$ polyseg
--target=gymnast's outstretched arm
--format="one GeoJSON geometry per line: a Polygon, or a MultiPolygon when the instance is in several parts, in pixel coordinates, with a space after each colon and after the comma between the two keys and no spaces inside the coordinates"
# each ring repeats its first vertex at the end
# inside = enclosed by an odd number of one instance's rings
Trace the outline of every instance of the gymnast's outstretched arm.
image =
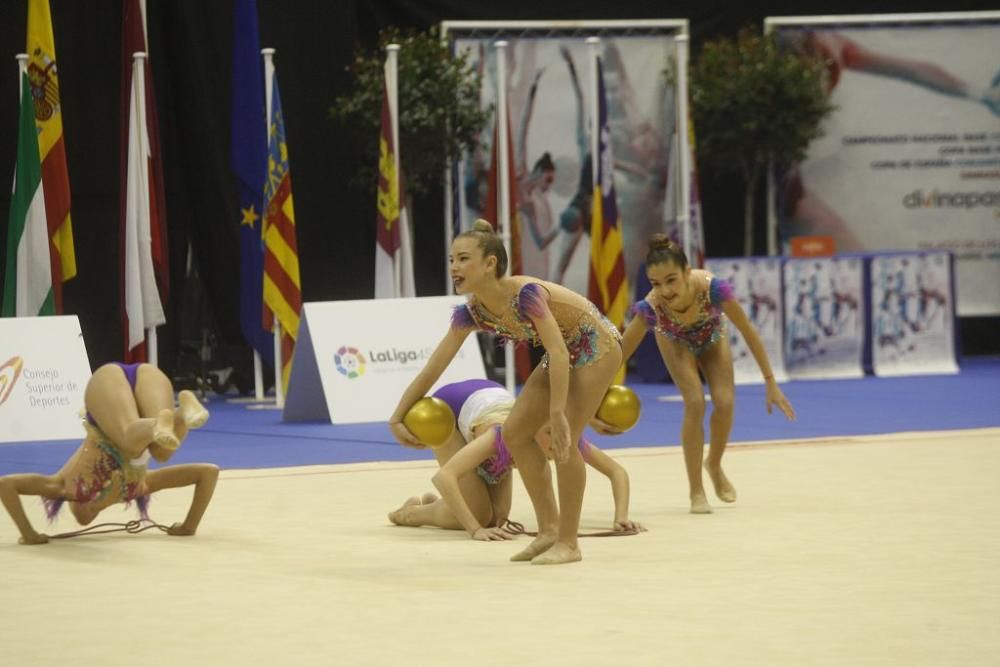
{"type": "Polygon", "coordinates": [[[47,542],[49,537],[34,530],[24,511],[20,496],[25,495],[39,496],[51,498],[61,497],[63,492],[63,483],[60,476],[46,476],[38,474],[17,474],[0,477],[0,500],[16,525],[21,535],[19,542],[24,545],[43,544],[47,542]]]}

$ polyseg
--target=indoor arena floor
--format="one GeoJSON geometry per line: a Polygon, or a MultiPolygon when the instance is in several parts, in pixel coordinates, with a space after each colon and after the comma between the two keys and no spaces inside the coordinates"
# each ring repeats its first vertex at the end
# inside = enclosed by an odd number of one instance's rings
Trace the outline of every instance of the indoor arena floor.
{"type": "MultiPolygon", "coordinates": [[[[177,539],[154,531],[81,537],[37,547],[17,546],[11,522],[0,519],[0,664],[7,665],[494,665],[984,665],[1000,656],[1000,520],[1000,427],[823,438],[733,446],[724,461],[740,496],[733,506],[716,501],[714,515],[688,515],[682,456],[678,447],[627,448],[610,451],[632,474],[632,517],[649,528],[637,536],[581,539],[583,562],[550,568],[507,561],[529,538],[507,543],[474,542],[459,532],[391,526],[385,516],[408,496],[428,491],[434,465],[428,460],[225,470],[197,537],[177,539]]],[[[611,527],[612,503],[609,484],[591,470],[581,530],[598,531],[611,527]]],[[[174,489],[154,497],[150,515],[164,524],[184,516],[191,491],[174,489]]],[[[527,498],[519,481],[515,483],[514,518],[533,527],[527,498]]],[[[115,509],[101,516],[104,521],[128,520],[135,514],[115,509]]],[[[44,526],[41,505],[26,503],[33,523],[44,526]]],[[[57,530],[76,528],[65,512],[57,530]]]]}

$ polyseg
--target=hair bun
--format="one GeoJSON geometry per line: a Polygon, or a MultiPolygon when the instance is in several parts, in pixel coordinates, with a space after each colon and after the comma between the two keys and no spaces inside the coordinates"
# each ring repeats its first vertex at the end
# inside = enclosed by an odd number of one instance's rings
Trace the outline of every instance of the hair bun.
{"type": "Polygon", "coordinates": [[[491,234],[495,233],[494,226],[488,221],[482,218],[480,218],[475,220],[472,226],[472,230],[478,232],[482,232],[491,234]]]}
{"type": "Polygon", "coordinates": [[[658,249],[668,249],[675,245],[665,233],[656,233],[651,236],[648,242],[648,247],[650,251],[658,249]]]}

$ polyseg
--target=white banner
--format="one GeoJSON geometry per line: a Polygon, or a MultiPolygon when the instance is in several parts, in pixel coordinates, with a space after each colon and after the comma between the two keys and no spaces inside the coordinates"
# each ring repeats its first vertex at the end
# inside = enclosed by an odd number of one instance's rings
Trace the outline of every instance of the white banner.
{"type": "Polygon", "coordinates": [[[776,178],[779,229],[784,242],[795,236],[833,236],[838,252],[941,249],[955,252],[958,311],[963,316],[1000,314],[1000,54],[1000,22],[938,22],[932,24],[827,26],[778,26],[777,33],[784,44],[821,57],[827,64],[828,99],[836,108],[823,126],[824,135],[811,144],[807,159],[776,178]]]}
{"type": "MultiPolygon", "coordinates": [[[[783,363],[781,265],[780,258],[732,258],[706,260],[706,269],[718,277],[727,280],[733,285],[734,295],[759,333],[777,381],[782,383],[788,379],[783,363]]],[[[764,382],[763,376],[742,335],[732,324],[727,323],[736,384],[760,384],[764,382]]]]}
{"type": "Polygon", "coordinates": [[[0,318],[0,442],[18,442],[75,439],[83,439],[85,433],[81,425],[81,412],[84,407],[84,391],[92,373],[78,319],[74,316],[34,317],[0,318]]]}
{"type": "Polygon", "coordinates": [[[820,378],[854,378],[863,376],[863,359],[865,332],[863,302],[863,259],[858,257],[834,257],[830,258],[786,259],[783,269],[785,292],[784,304],[785,320],[785,364],[789,376],[795,379],[820,378]]]}
{"type": "MultiPolygon", "coordinates": [[[[467,301],[463,296],[318,302],[305,303],[283,417],[287,421],[328,418],[332,423],[342,424],[387,421],[402,393],[422,368],[448,329],[454,307],[467,301]]],[[[462,380],[486,377],[477,337],[471,334],[434,387],[462,380]]]]}
{"type": "Polygon", "coordinates": [[[872,330],[872,363],[875,374],[880,376],[959,373],[955,355],[955,330],[951,256],[947,253],[909,253],[873,257],[870,266],[870,318],[872,330]]]}

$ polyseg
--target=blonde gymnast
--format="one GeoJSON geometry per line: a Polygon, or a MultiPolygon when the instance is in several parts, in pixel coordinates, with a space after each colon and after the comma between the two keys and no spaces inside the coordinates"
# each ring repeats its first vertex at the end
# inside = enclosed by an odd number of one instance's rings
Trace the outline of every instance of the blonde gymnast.
{"type": "Polygon", "coordinates": [[[579,442],[583,429],[591,419],[622,361],[620,332],[588,300],[562,286],[528,276],[504,277],[508,259],[502,242],[485,220],[477,220],[472,229],[459,235],[451,245],[450,270],[456,293],[469,295],[468,303],[455,309],[451,327],[423,369],[404,392],[390,420],[391,429],[401,444],[416,445],[417,441],[401,421],[414,402],[423,397],[456,354],[465,338],[475,330],[487,330],[516,341],[526,341],[543,345],[547,355],[529,377],[502,428],[502,436],[514,459],[532,502],[538,524],[538,537],[511,559],[549,565],[581,560],[577,539],[586,475],[583,458],[571,443],[579,442]],[[534,444],[534,436],[546,423],[550,424],[561,499],[557,507],[545,454],[534,444]]]}
{"type": "MultiPolygon", "coordinates": [[[[448,402],[457,416],[457,434],[464,444],[444,462],[432,481],[442,497],[431,494],[411,498],[400,508],[388,516],[396,525],[418,526],[429,525],[447,529],[465,529],[473,539],[487,541],[511,539],[514,535],[503,528],[509,516],[511,504],[511,468],[516,465],[500,434],[501,427],[514,404],[514,398],[503,386],[488,380],[470,380],[443,386],[434,395],[448,402]],[[467,491],[469,477],[478,478],[485,486],[489,496],[489,507],[484,508],[481,495],[467,491]]],[[[579,445],[584,461],[609,479],[616,508],[611,530],[615,532],[640,532],[645,528],[628,518],[629,496],[629,476],[623,467],[586,439],[581,439],[579,445]]],[[[551,441],[544,429],[536,435],[536,440],[550,459],[551,455],[551,441]]]]}

